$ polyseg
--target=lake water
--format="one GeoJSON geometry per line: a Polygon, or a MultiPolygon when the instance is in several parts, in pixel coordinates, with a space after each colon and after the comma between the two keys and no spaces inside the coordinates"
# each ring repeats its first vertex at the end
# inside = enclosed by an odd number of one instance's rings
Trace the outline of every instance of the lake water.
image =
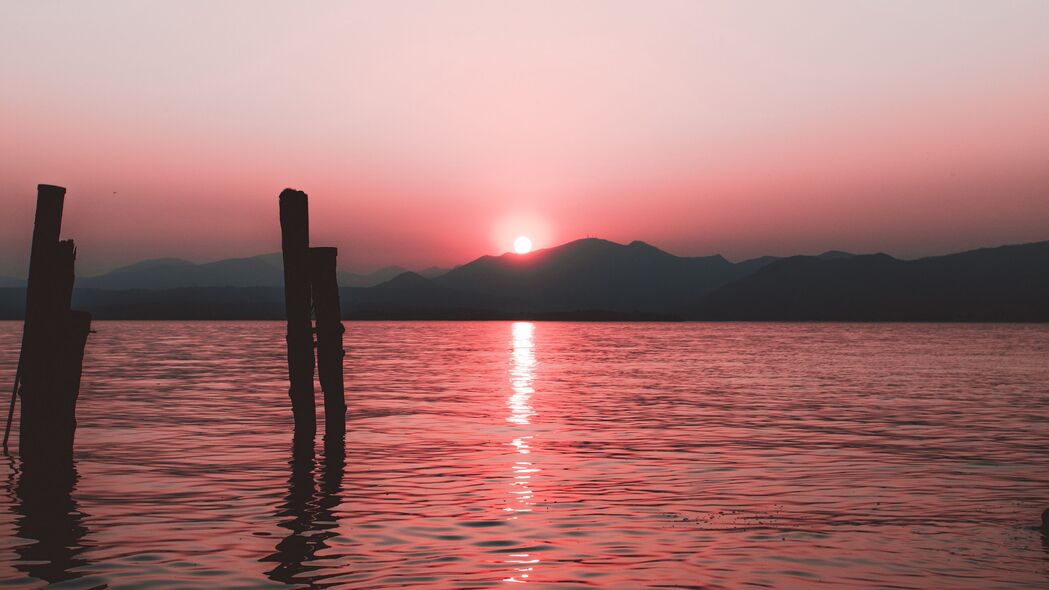
{"type": "MultiPolygon", "coordinates": [[[[1036,526],[1049,501],[1049,326],[999,325],[450,323],[347,323],[348,425],[344,462],[323,450],[292,456],[282,324],[271,322],[98,322],[89,342],[78,412],[76,483],[69,497],[48,505],[20,495],[18,459],[0,460],[0,586],[31,587],[62,581],[61,588],[268,587],[486,587],[520,583],[545,587],[1022,588],[1049,587],[1049,543],[1036,526]]],[[[0,384],[13,380],[21,325],[0,322],[0,384]]]]}

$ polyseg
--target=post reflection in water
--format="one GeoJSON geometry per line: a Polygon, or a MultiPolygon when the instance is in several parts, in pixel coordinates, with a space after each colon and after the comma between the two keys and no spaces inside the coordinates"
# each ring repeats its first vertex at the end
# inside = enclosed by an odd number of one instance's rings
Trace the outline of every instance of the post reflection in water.
{"type": "Polygon", "coordinates": [[[322,574],[322,565],[314,562],[338,557],[320,554],[329,547],[326,541],[336,536],[339,523],[335,511],[341,503],[342,482],[345,465],[345,446],[342,438],[330,443],[326,441],[319,488],[315,479],[316,461],[312,442],[293,444],[287,495],[277,511],[277,517],[283,519],[279,525],[291,532],[276,545],[275,552],[260,561],[278,564],[266,574],[270,579],[289,585],[306,584],[313,589],[335,585],[324,580],[335,575],[330,569],[322,574]]]}
{"type": "Polygon", "coordinates": [[[21,473],[17,472],[12,461],[12,475],[17,477],[17,483],[13,483],[16,536],[28,543],[14,547],[19,559],[15,568],[33,577],[54,584],[84,577],[82,569],[88,562],[80,556],[85,550],[83,539],[88,532],[83,523],[84,515],[72,494],[78,478],[75,464],[71,461],[63,465],[45,465],[28,468],[23,463],[21,473]]]}
{"type": "MultiPolygon", "coordinates": [[[[528,322],[515,322],[512,326],[512,347],[510,369],[511,394],[506,402],[511,414],[505,419],[514,426],[518,434],[509,443],[515,450],[508,506],[504,509],[509,515],[507,520],[517,520],[520,514],[531,512],[534,504],[534,495],[531,483],[532,476],[540,471],[530,459],[531,449],[530,442],[533,438],[530,426],[536,413],[532,405],[532,397],[535,392],[534,387],[536,360],[534,346],[535,324],[528,322]]],[[[510,582],[526,582],[539,560],[528,553],[511,553],[505,562],[514,568],[514,573],[503,581],[510,582]]]]}

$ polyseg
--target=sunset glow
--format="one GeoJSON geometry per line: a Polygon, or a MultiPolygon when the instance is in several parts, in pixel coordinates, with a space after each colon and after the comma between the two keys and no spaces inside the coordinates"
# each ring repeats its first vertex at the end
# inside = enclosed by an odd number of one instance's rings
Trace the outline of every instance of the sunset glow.
{"type": "Polygon", "coordinates": [[[760,5],[669,0],[655,9],[643,2],[586,0],[554,6],[524,2],[476,3],[328,3],[308,12],[290,3],[248,10],[244,4],[17,3],[0,20],[0,129],[0,195],[0,276],[24,276],[36,183],[69,187],[65,228],[79,239],[78,269],[87,275],[153,257],[179,257],[200,262],[272,252],[275,196],[288,185],[310,194],[315,239],[339,247],[339,267],[362,272],[393,264],[408,268],[449,267],[504,250],[522,233],[544,247],[594,235],[624,243],[640,239],[679,255],[722,254],[731,260],[837,249],[915,257],[990,245],[1041,240],[1049,223],[1049,35],[1047,2],[813,2],[760,5]]]}
{"type": "Polygon", "coordinates": [[[515,239],[513,246],[514,250],[517,254],[527,254],[532,250],[533,246],[531,239],[525,236],[520,236],[515,239]]]}

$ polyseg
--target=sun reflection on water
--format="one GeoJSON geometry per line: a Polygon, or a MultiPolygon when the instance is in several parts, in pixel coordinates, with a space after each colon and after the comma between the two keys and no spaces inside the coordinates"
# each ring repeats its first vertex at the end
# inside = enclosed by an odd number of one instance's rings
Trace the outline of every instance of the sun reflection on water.
{"type": "Polygon", "coordinates": [[[512,326],[512,350],[510,376],[512,394],[507,401],[511,412],[507,420],[513,424],[528,425],[534,413],[531,403],[531,397],[534,392],[533,385],[536,362],[534,352],[534,324],[527,322],[515,322],[512,326]]]}
{"type": "MultiPolygon", "coordinates": [[[[507,401],[510,413],[506,420],[522,431],[508,444],[515,448],[516,456],[511,468],[512,474],[508,506],[504,509],[508,514],[508,520],[517,520],[519,515],[531,512],[534,504],[534,495],[531,485],[532,476],[540,471],[527,457],[531,452],[530,442],[534,436],[525,433],[536,413],[530,401],[535,391],[533,386],[536,362],[534,351],[534,324],[527,322],[515,322],[512,326],[512,348],[510,370],[510,383],[512,392],[507,401]]],[[[526,582],[539,560],[526,553],[509,554],[505,562],[514,568],[514,574],[504,579],[505,582],[526,582]]]]}

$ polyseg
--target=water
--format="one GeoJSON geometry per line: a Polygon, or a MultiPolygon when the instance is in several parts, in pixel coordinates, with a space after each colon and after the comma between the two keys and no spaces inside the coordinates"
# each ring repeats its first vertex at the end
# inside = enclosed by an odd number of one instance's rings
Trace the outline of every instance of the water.
{"type": "MultiPolygon", "coordinates": [[[[344,465],[335,453],[292,454],[280,323],[99,322],[90,339],[78,415],[76,482],[71,494],[47,503],[19,493],[17,460],[0,461],[0,581],[9,588],[63,581],[62,588],[267,587],[486,587],[525,582],[545,587],[1026,588],[1049,586],[1049,543],[1035,527],[1049,495],[1049,326],[987,325],[440,323],[349,323],[348,433],[344,465]]],[[[12,380],[21,325],[0,323],[0,384],[12,380]]]]}

